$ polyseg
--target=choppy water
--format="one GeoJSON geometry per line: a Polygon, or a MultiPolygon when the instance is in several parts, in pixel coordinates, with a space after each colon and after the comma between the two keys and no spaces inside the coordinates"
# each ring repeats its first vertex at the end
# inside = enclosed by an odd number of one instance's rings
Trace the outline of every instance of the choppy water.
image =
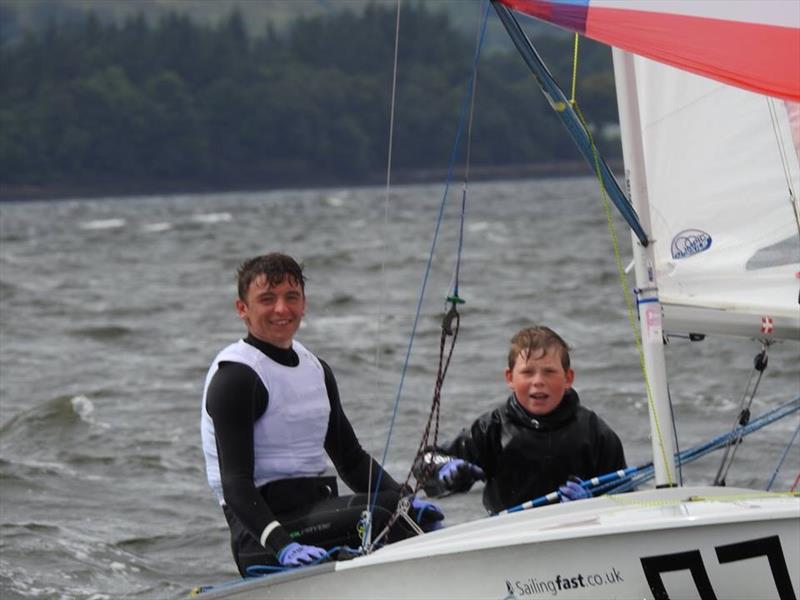
{"type": "MultiPolygon", "coordinates": [[[[198,427],[201,388],[207,365],[220,348],[244,333],[233,309],[235,268],[244,257],[279,249],[303,259],[308,277],[308,317],[298,337],[335,368],[346,410],[365,448],[382,456],[442,193],[441,185],[394,188],[387,216],[382,188],[331,189],[0,204],[0,594],[1,598],[172,598],[185,596],[193,586],[235,579],[224,519],[205,481],[198,427]]],[[[601,413],[622,437],[630,465],[648,462],[650,450],[643,387],[602,208],[592,179],[476,183],[471,187],[460,281],[462,326],[443,396],[442,435],[447,437],[506,395],[501,372],[511,333],[532,320],[552,325],[574,346],[575,384],[587,404],[601,413]]],[[[677,341],[668,347],[673,399],[683,449],[730,428],[758,345],[708,340],[699,344],[677,341]]],[[[451,199],[443,220],[386,465],[400,479],[413,457],[430,403],[437,360],[440,314],[455,265],[459,199],[451,199]]],[[[746,439],[729,478],[729,484],[764,488],[798,420],[792,417],[746,439]]],[[[755,413],[800,391],[797,344],[785,344],[771,350],[770,364],[754,405],[755,413]]],[[[450,523],[481,517],[480,491],[443,501],[450,523]]],[[[684,476],[695,483],[711,480],[719,458],[714,455],[688,467],[684,476]]],[[[779,474],[774,489],[788,489],[800,463],[795,450],[779,474]]],[[[629,237],[620,231],[626,263],[629,237]]]]}

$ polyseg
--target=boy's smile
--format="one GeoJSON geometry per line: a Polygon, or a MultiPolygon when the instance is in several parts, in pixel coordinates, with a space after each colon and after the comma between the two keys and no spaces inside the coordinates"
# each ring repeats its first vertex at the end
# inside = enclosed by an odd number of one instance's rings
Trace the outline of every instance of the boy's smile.
{"type": "Polygon", "coordinates": [[[561,358],[557,348],[551,347],[544,352],[540,351],[530,358],[527,352],[520,353],[515,361],[513,369],[505,369],[505,376],[508,387],[513,391],[518,402],[526,411],[533,415],[540,416],[548,414],[557,408],[567,390],[571,388],[574,378],[574,371],[570,369],[564,370],[561,362],[561,358]]]}

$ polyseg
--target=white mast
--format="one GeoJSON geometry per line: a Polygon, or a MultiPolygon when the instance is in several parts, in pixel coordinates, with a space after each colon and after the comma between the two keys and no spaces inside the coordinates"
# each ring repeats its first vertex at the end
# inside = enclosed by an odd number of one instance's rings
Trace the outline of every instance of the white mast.
{"type": "MultiPolygon", "coordinates": [[[[643,352],[650,398],[649,407],[655,481],[657,488],[677,484],[675,473],[673,422],[669,402],[663,344],[662,309],[658,296],[652,242],[646,249],[632,233],[632,240],[636,281],[636,295],[643,352]]],[[[626,182],[629,196],[647,235],[651,236],[651,226],[640,117],[633,55],[613,47],[613,56],[626,182]]]]}

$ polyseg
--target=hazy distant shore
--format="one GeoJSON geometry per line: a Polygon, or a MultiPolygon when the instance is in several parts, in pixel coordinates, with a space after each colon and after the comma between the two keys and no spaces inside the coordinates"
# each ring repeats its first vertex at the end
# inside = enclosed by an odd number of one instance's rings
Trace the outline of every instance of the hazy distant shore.
{"type": "MultiPolygon", "coordinates": [[[[370,174],[362,178],[315,177],[311,175],[294,178],[255,178],[233,182],[203,182],[184,180],[169,181],[155,180],[62,182],[52,182],[40,184],[0,184],[0,201],[51,200],[75,198],[124,197],[147,195],[282,189],[343,186],[354,187],[386,185],[386,172],[370,174]]],[[[471,181],[488,180],[561,177],[592,174],[589,168],[582,160],[498,166],[471,166],[469,176],[471,181]]],[[[447,169],[419,169],[415,170],[396,170],[392,172],[392,185],[444,182],[447,176],[447,169]]],[[[464,174],[463,166],[454,170],[453,181],[463,181],[464,174]]],[[[609,166],[616,172],[620,172],[619,161],[609,161],[609,166]]]]}

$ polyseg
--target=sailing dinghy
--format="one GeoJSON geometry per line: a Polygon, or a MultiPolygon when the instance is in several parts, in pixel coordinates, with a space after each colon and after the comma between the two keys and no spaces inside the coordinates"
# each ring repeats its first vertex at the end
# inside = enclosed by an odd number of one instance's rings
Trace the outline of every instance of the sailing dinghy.
{"type": "MultiPolygon", "coordinates": [[[[667,390],[663,343],[664,335],[728,335],[761,340],[763,344],[800,338],[800,222],[796,192],[800,186],[800,9],[795,1],[567,0],[495,0],[494,6],[507,29],[515,26],[511,11],[519,11],[613,46],[628,191],[643,235],[633,235],[638,313],[650,407],[656,488],[525,510],[523,506],[496,516],[454,526],[380,548],[364,556],[211,587],[198,592],[201,598],[348,598],[606,598],[797,599],[800,594],[800,496],[724,487],[683,487],[676,485],[676,463],[667,390]]],[[[511,35],[518,47],[529,42],[520,30],[511,35]]],[[[790,412],[800,408],[800,398],[788,403],[790,412]]]]}

